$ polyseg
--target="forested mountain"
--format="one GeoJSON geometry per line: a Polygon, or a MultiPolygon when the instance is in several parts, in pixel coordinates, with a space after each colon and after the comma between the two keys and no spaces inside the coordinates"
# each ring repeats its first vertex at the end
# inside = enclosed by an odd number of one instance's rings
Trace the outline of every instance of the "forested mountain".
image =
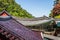
{"type": "Polygon", "coordinates": [[[32,18],[33,16],[20,6],[20,5],[15,2],[15,0],[0,0],[0,12],[3,10],[5,10],[9,12],[12,16],[15,16],[25,18],[32,18]]]}

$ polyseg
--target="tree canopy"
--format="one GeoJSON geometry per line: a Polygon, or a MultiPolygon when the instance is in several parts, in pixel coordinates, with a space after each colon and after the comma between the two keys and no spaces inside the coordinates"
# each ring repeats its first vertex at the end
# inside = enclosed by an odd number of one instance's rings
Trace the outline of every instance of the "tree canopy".
{"type": "Polygon", "coordinates": [[[18,4],[14,1],[16,0],[0,0],[0,12],[4,10],[8,11],[12,16],[15,16],[25,18],[32,18],[35,17],[31,15],[31,14],[21,7],[22,6],[18,4]]]}
{"type": "Polygon", "coordinates": [[[60,4],[56,4],[51,12],[49,16],[55,18],[60,18],[60,4]]]}

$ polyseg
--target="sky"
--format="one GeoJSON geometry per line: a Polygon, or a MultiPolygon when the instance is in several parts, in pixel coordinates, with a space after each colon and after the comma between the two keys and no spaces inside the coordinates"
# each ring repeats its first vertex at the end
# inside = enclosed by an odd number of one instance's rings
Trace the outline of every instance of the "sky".
{"type": "Polygon", "coordinates": [[[22,8],[26,10],[31,14],[36,17],[40,17],[46,15],[44,16],[49,16],[49,14],[50,14],[52,9],[53,9],[54,0],[15,0],[17,4],[18,2],[19,6],[20,4],[22,8]]]}

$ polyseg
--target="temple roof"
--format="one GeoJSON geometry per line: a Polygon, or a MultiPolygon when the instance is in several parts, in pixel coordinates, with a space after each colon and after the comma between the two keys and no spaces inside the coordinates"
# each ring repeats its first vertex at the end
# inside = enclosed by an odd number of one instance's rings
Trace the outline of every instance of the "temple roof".
{"type": "MultiPolygon", "coordinates": [[[[36,34],[36,33],[29,29],[25,27],[23,26],[25,25],[23,25],[17,21],[15,20],[17,19],[12,18],[10,19],[5,21],[1,21],[0,19],[0,27],[2,28],[14,35],[18,37],[19,39],[21,37],[26,40],[42,40],[42,39],[41,35],[36,34]],[[1,26],[2,26],[3,27],[1,27],[1,26]]],[[[3,19],[5,20],[4,17],[3,19]]]]}
{"type": "Polygon", "coordinates": [[[12,17],[14,18],[21,23],[26,26],[30,26],[37,25],[41,25],[41,24],[49,22],[53,20],[52,18],[46,17],[42,16],[44,17],[32,18],[24,18],[12,17]]]}
{"type": "Polygon", "coordinates": [[[13,16],[13,18],[14,18],[21,21],[33,21],[44,20],[48,20],[52,18],[45,16],[41,17],[29,18],[22,18],[13,16]]]}
{"type": "Polygon", "coordinates": [[[0,21],[8,20],[12,18],[10,14],[7,13],[9,12],[6,12],[5,10],[1,12],[0,15],[0,21]]]}

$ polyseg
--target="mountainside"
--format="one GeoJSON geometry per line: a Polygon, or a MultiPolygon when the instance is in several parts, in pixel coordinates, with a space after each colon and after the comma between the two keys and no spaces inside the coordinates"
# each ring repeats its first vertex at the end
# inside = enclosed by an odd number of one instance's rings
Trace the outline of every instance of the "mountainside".
{"type": "Polygon", "coordinates": [[[33,18],[35,16],[33,16],[21,7],[20,5],[15,2],[15,0],[0,0],[0,12],[3,10],[5,10],[9,12],[12,16],[15,16],[25,18],[33,18]]]}

